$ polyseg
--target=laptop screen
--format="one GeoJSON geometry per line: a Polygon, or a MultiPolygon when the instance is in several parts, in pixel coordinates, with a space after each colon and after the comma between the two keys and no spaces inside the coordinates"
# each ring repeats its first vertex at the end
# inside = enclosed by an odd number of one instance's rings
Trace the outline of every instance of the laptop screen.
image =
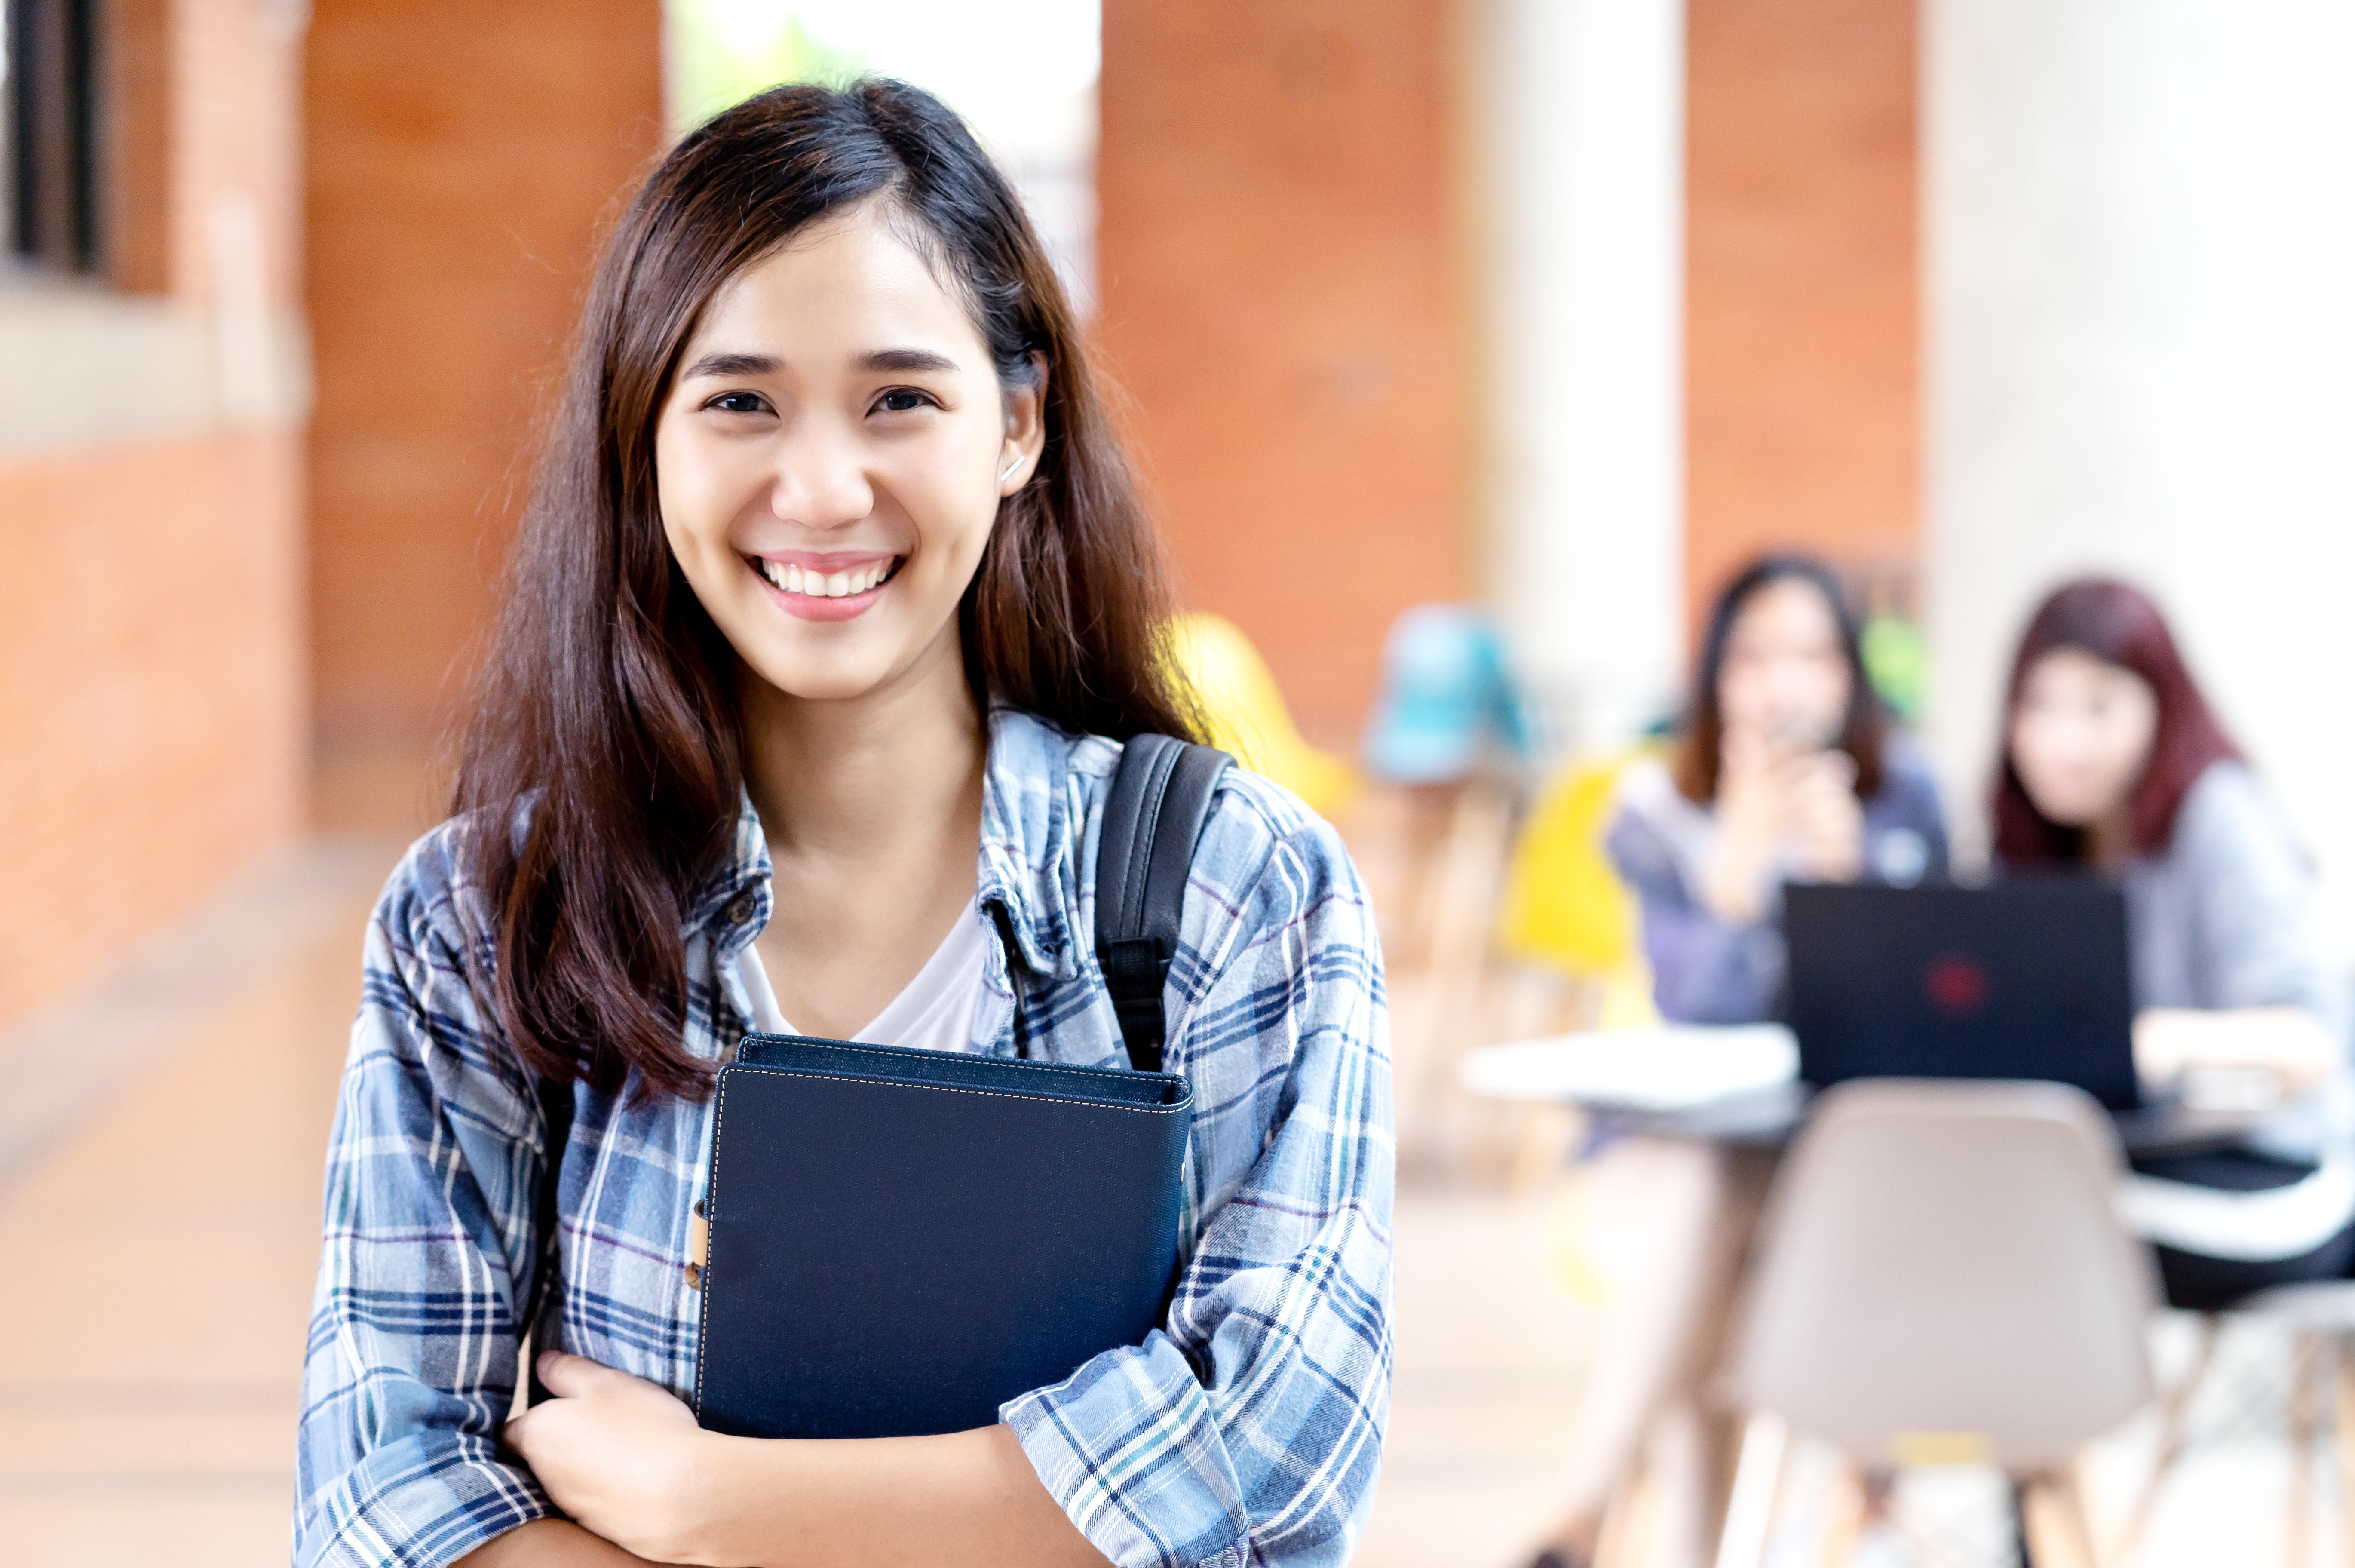
{"type": "Polygon", "coordinates": [[[2037,878],[1977,888],[1792,884],[1785,889],[1785,929],[1789,949],[1789,1006],[1804,1079],[1819,1086],[1869,1076],[2041,1079],[2074,1083],[2115,1110],[2139,1104],[2132,1051],[2132,1006],[2125,902],[2116,886],[2089,878],[2037,878]]]}

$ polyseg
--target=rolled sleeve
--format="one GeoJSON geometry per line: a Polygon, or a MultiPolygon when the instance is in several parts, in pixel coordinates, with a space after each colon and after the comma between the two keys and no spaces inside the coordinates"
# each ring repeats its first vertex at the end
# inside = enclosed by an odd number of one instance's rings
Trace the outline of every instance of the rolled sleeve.
{"type": "Polygon", "coordinates": [[[500,1452],[496,1435],[514,1397],[517,1349],[514,1280],[534,1256],[530,1203],[542,1163],[534,1104],[486,1051],[451,949],[432,940],[412,859],[396,877],[369,927],[363,992],[329,1147],[321,1264],[304,1364],[294,1536],[295,1563],[436,1568],[463,1557],[498,1534],[553,1510],[529,1471],[500,1452]]]}
{"type": "Polygon", "coordinates": [[[1244,1561],[1238,1552],[1251,1525],[1209,1397],[1191,1365],[1166,1335],[1156,1331],[1144,1345],[1100,1354],[1065,1382],[1027,1394],[1002,1408],[1001,1416],[1015,1432],[1043,1484],[1099,1551],[1119,1564],[1223,1564],[1244,1561]]]}
{"type": "Polygon", "coordinates": [[[1189,1147],[1189,1193],[1200,1220],[1163,1333],[1093,1359],[1069,1381],[1009,1403],[1002,1411],[1045,1485],[1092,1544],[1122,1568],[1226,1568],[1230,1564],[1338,1565],[1347,1562],[1370,1503],[1387,1417],[1391,1358],[1392,1142],[1390,1069],[1378,951],[1364,895],[1331,829],[1312,818],[1263,838],[1259,874],[1231,901],[1219,890],[1220,835],[1206,835],[1196,882],[1208,913],[1172,969],[1179,1003],[1170,1060],[1191,1079],[1198,1112],[1189,1147]]]}

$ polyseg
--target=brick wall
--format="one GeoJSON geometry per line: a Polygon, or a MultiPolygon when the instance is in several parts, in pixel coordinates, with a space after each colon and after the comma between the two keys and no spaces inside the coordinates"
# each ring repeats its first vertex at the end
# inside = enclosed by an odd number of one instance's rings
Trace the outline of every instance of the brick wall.
{"type": "Polygon", "coordinates": [[[0,1023],[63,993],[297,831],[304,807],[297,438],[275,431],[0,463],[0,512],[12,525],[12,565],[0,583],[0,1023]]]}
{"type": "Polygon", "coordinates": [[[308,46],[307,265],[318,392],[311,433],[312,602],[318,715],[330,752],[413,741],[440,718],[473,636],[482,624],[524,473],[524,450],[573,325],[602,219],[663,143],[659,0],[318,0],[308,46]]]}
{"type": "Polygon", "coordinates": [[[1699,631],[1709,595],[1746,558],[1767,546],[1805,546],[1882,577],[1909,575],[1917,545],[1919,441],[1915,5],[1882,0],[1691,0],[1689,9],[1688,624],[1699,631]]]}
{"type": "Polygon", "coordinates": [[[1353,744],[1377,678],[1380,638],[1400,608],[1466,593],[1473,558],[1466,491],[1451,8],[1444,0],[1273,0],[1255,5],[1202,5],[1195,0],[1105,0],[1103,27],[1099,334],[1114,371],[1135,401],[1137,443],[1188,603],[1235,619],[1265,653],[1304,729],[1330,743],[1353,744]]]}
{"type": "Polygon", "coordinates": [[[116,283],[163,299],[126,302],[118,321],[106,299],[78,288],[71,309],[41,280],[18,281],[0,308],[37,328],[45,299],[59,298],[56,318],[91,324],[87,345],[54,334],[40,340],[54,358],[37,438],[0,427],[0,518],[7,523],[10,569],[0,575],[0,1026],[62,995],[301,829],[306,773],[299,490],[301,387],[264,372],[296,280],[293,276],[297,155],[292,7],[258,0],[122,0],[112,22],[121,28],[111,207],[116,283]],[[138,355],[139,344],[204,347],[195,355],[138,355]],[[181,411],[159,430],[155,405],[181,411]]]}

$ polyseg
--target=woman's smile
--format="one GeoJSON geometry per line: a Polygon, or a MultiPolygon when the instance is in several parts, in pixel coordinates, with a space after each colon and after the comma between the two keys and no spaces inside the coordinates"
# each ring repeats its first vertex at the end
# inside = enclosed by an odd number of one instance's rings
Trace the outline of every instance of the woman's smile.
{"type": "Polygon", "coordinates": [[[906,558],[897,554],[778,551],[745,556],[747,566],[760,577],[773,601],[789,613],[807,620],[839,621],[854,618],[877,603],[906,558]]]}

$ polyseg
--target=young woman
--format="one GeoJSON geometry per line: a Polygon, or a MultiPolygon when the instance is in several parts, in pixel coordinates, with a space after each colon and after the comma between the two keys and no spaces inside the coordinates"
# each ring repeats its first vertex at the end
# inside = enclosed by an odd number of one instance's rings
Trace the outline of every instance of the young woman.
{"type": "Polygon", "coordinates": [[[1865,676],[1856,626],[1832,573],[1808,557],[1772,556],[1751,565],[1722,590],[1712,613],[1673,768],[1640,762],[1626,772],[1606,848],[1639,901],[1644,943],[1661,1014],[1673,1020],[1734,1024],[1767,1019],[1779,1004],[1785,963],[1776,914],[1785,880],[1915,881],[1945,874],[1948,845],[1934,785],[1926,770],[1893,735],[1865,676]]]}
{"type": "Polygon", "coordinates": [[[1365,1516],[1387,1409],[1392,1155],[1380,962],[1361,887],[1332,832],[1278,788],[1230,771],[1199,843],[1168,990],[1168,1065],[1193,1081],[1187,1262],[1164,1328],[1003,1407],[997,1425],[948,1435],[850,1442],[754,1441],[704,1433],[680,1396],[694,1382],[699,1276],[689,1237],[709,1159],[713,1070],[752,1027],[1102,1066],[1126,1061],[1090,940],[1099,815],[1123,736],[1188,729],[1156,656],[1162,602],[1153,545],[1061,293],[1014,195],[956,119],[920,91],[875,80],[844,91],[780,88],[719,115],[666,157],[621,219],[599,269],[464,749],[454,818],[421,839],[392,878],[368,933],[366,985],[331,1145],[325,1247],[305,1373],[295,1558],[308,1563],[1341,1563],[1365,1516]],[[555,1398],[514,1419],[519,1311],[539,1257],[534,1193],[559,1183],[560,1312],[539,1364],[555,1398]],[[574,1122],[559,1171],[547,1171],[534,1074],[573,1081],[574,1122]]]}
{"type": "MultiPolygon", "coordinates": [[[[2004,753],[1994,798],[1994,859],[2008,870],[2083,868],[2118,878],[2127,902],[2139,1048],[2146,1056],[2168,1009],[2228,1011],[2287,1010],[2334,1061],[2345,1051],[2345,980],[2326,960],[2309,918],[2314,878],[2283,816],[2226,735],[2181,659],[2162,614],[2147,596],[2123,581],[2088,578],[2056,589],[2031,616],[2011,667],[2004,753]]],[[[2161,1273],[2177,1305],[2209,1308],[2270,1283],[2344,1274],[2355,1253],[2355,1162],[2331,1093],[2312,1102],[2318,1115],[2287,1120],[2270,1137],[2222,1152],[2137,1159],[2128,1213],[2159,1247],[2161,1273]]],[[[2278,1035],[2280,1020],[2243,1017],[2241,1030],[2278,1035]]]]}
{"type": "MultiPolygon", "coordinates": [[[[1808,557],[1780,555],[1759,560],[1724,587],[1711,614],[1673,763],[1636,763],[1625,773],[1605,847],[1636,898],[1659,1011],[1674,1021],[1742,1024],[1770,1019],[1781,1005],[1785,962],[1777,915],[1785,880],[1915,881],[1946,873],[1948,842],[1932,779],[1892,733],[1865,676],[1856,625],[1832,572],[1808,557]]],[[[1534,1568],[1582,1568],[1594,1558],[1605,1508],[1656,1416],[1673,1408],[1694,1419],[1705,1471],[1693,1539],[1713,1540],[1718,1495],[1731,1463],[1732,1425],[1699,1398],[1723,1332],[1726,1307],[1774,1165],[1772,1151],[1628,1137],[1606,1144],[1582,1171],[1592,1210],[1641,1214],[1626,1230],[1642,1240],[1619,1260],[1613,1302],[1595,1328],[1595,1351],[1566,1478],[1566,1506],[1534,1568]]]]}

